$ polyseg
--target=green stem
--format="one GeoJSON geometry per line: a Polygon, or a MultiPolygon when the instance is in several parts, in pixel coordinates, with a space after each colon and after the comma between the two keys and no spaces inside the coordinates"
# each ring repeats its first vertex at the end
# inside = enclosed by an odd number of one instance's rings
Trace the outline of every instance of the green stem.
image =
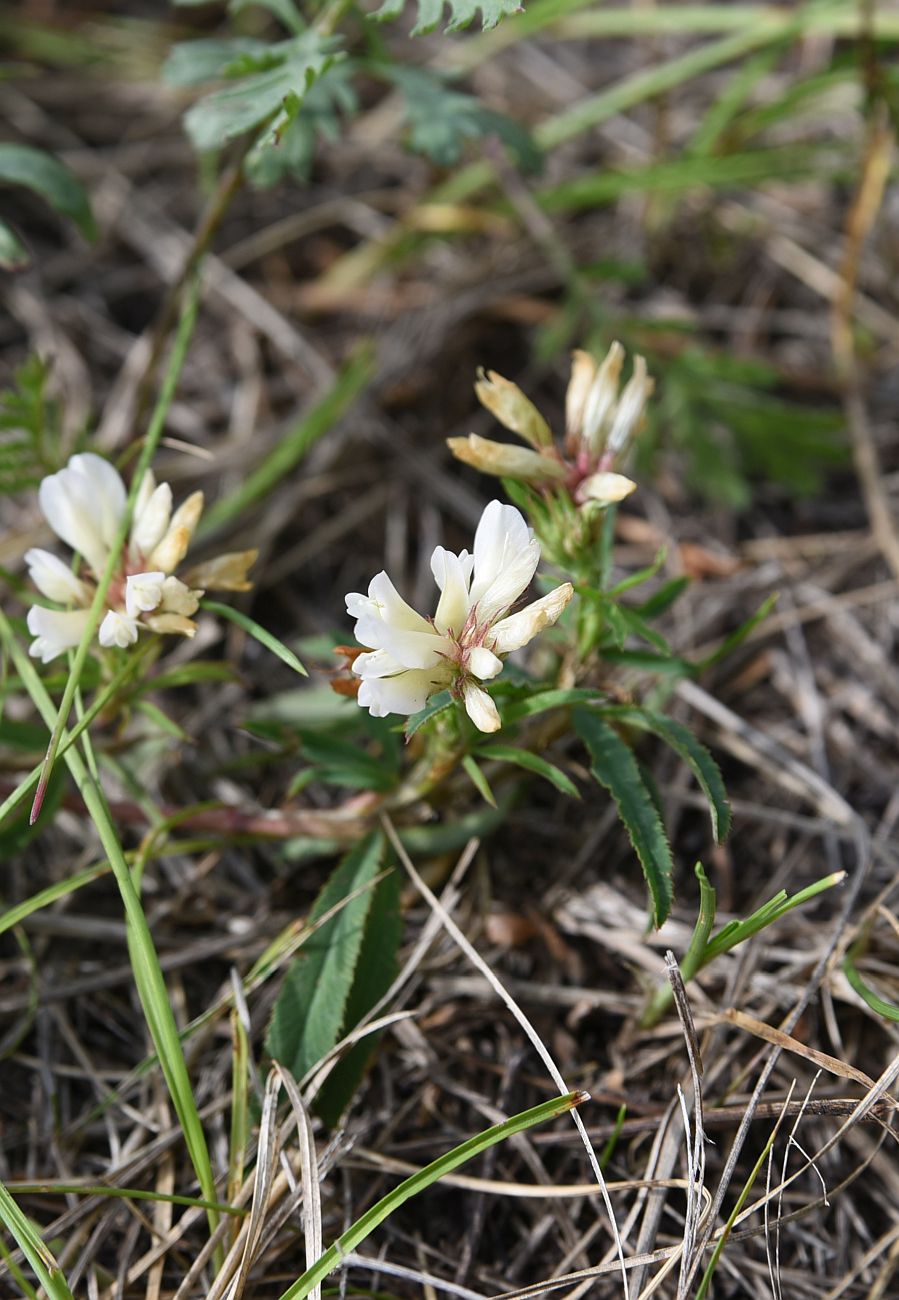
{"type": "MultiPolygon", "coordinates": [[[[94,824],[120,891],[125,911],[136,986],[152,1038],[179,1120],[204,1200],[213,1204],[217,1201],[214,1177],[204,1134],[192,1090],[178,1031],[150,930],[102,790],[94,780],[76,745],[69,745],[65,753],[65,761],[94,824]]],[[[61,737],[63,733],[60,717],[33,664],[19,644],[5,615],[0,610],[0,634],[31,699],[47,726],[61,737]]],[[[219,1217],[217,1211],[210,1208],[207,1213],[211,1233],[216,1230],[219,1217]]]]}

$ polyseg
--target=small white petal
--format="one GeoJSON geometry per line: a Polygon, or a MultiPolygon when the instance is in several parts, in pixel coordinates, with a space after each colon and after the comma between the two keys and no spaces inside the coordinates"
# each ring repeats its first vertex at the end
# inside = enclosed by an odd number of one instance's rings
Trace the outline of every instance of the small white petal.
{"type": "Polygon", "coordinates": [[[482,732],[490,733],[499,730],[501,726],[501,721],[498,711],[494,702],[487,692],[468,681],[464,688],[463,695],[465,709],[474,725],[482,732]]]}
{"type": "Polygon", "coordinates": [[[585,351],[577,350],[573,354],[570,381],[567,389],[565,402],[566,422],[566,433],[571,437],[578,436],[582,429],[585,410],[590,391],[596,376],[597,364],[593,357],[585,351]]]}
{"type": "Polygon", "coordinates": [[[90,594],[86,585],[76,577],[69,566],[52,553],[39,548],[33,548],[26,552],[24,559],[32,581],[41,593],[49,599],[64,604],[88,604],[90,594]]]}
{"type": "Polygon", "coordinates": [[[138,623],[135,619],[114,610],[109,610],[101,623],[98,635],[99,643],[106,648],[116,647],[125,648],[135,643],[138,638],[138,623]]]}
{"type": "Polygon", "coordinates": [[[163,598],[163,588],[166,577],[165,573],[160,571],[134,574],[126,579],[125,600],[127,615],[132,619],[138,618],[141,613],[156,610],[161,603],[163,598]]]}
{"type": "Polygon", "coordinates": [[[460,632],[468,614],[470,605],[469,592],[473,563],[473,559],[466,551],[456,554],[438,545],[431,556],[431,570],[441,594],[434,620],[435,625],[441,633],[460,632]]]}
{"type": "Polygon", "coordinates": [[[632,377],[622,392],[604,450],[604,456],[611,461],[624,453],[632,440],[640,430],[643,424],[646,404],[654,389],[654,380],[648,376],[645,359],[641,356],[635,356],[632,377]]]}
{"type": "MultiPolygon", "coordinates": [[[[154,550],[168,530],[172,508],[172,492],[168,483],[160,483],[153,491],[141,508],[136,507],[131,534],[131,551],[134,556],[147,556],[154,550]]],[[[142,489],[146,482],[146,477],[142,489]]]]}
{"type": "Polygon", "coordinates": [[[29,631],[36,639],[29,648],[30,656],[40,658],[45,664],[65,651],[76,647],[82,639],[89,617],[87,610],[57,611],[35,606],[28,611],[27,624],[29,631]]]}
{"type": "Polygon", "coordinates": [[[496,676],[502,671],[503,661],[495,654],[484,646],[476,646],[469,651],[466,660],[466,665],[471,674],[481,680],[490,680],[496,676]]]}
{"type": "Polygon", "coordinates": [[[555,623],[573,596],[573,586],[569,583],[565,583],[519,612],[496,623],[491,630],[490,638],[494,651],[498,654],[506,654],[525,645],[544,628],[555,623]]]}
{"type": "Polygon", "coordinates": [[[351,592],[346,598],[348,611],[356,614],[357,620],[353,633],[360,644],[376,649],[387,650],[404,668],[419,669],[432,668],[441,663],[452,650],[450,643],[402,599],[386,573],[382,571],[371,580],[367,598],[351,592]]]}

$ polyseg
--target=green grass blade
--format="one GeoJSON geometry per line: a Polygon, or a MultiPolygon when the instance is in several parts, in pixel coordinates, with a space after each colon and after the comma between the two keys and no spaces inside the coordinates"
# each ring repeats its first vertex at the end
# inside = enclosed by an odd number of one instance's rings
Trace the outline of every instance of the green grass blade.
{"type": "Polygon", "coordinates": [[[71,1292],[55,1259],[38,1234],[29,1219],[20,1209],[4,1185],[0,1182],[0,1219],[24,1254],[40,1283],[50,1300],[73,1300],[71,1292]]]}
{"type": "Polygon", "coordinates": [[[495,809],[498,805],[485,775],[472,755],[468,754],[463,757],[461,765],[481,796],[490,807],[495,809]]]}
{"type": "MultiPolygon", "coordinates": [[[[121,894],[128,925],[129,950],[132,958],[136,986],[204,1200],[216,1202],[215,1185],[209,1154],[165,982],[144,912],[102,791],[94,781],[77,747],[68,748],[64,758],[96,828],[121,894]]],[[[0,609],[0,635],[31,699],[46,725],[61,735],[60,717],[33,664],[18,642],[6,617],[0,609]]],[[[210,1229],[214,1231],[218,1221],[217,1212],[208,1210],[210,1229]]]]}
{"type": "Polygon", "coordinates": [[[843,970],[851,987],[875,1013],[894,1023],[899,1023],[899,1006],[882,998],[868,985],[864,981],[859,973],[855,964],[855,959],[858,945],[854,945],[847,953],[843,962],[843,970]]]}
{"type": "Polygon", "coordinates": [[[405,1202],[460,1166],[494,1145],[530,1128],[568,1112],[588,1099],[588,1093],[572,1092],[536,1106],[484,1131],[450,1151],[407,1179],[368,1210],[326,1250],[322,1257],[281,1295],[280,1300],[303,1300],[331,1272],[339,1265],[343,1256],[357,1248],[373,1230],[405,1202]]]}
{"type": "Polygon", "coordinates": [[[577,788],[568,776],[555,765],[528,750],[512,746],[498,745],[489,745],[477,749],[478,756],[489,759],[506,762],[540,776],[552,783],[557,789],[573,798],[579,799],[580,795],[577,788]]]}
{"type": "Polygon", "coordinates": [[[242,629],[296,672],[304,676],[308,676],[306,669],[294,653],[276,637],[243,612],[219,602],[204,599],[201,604],[202,608],[230,621],[242,629]]]}
{"type": "Polygon", "coordinates": [[[103,862],[91,867],[72,877],[59,881],[4,912],[0,917],[0,935],[12,928],[35,912],[108,873],[110,869],[109,863],[103,862]]]}

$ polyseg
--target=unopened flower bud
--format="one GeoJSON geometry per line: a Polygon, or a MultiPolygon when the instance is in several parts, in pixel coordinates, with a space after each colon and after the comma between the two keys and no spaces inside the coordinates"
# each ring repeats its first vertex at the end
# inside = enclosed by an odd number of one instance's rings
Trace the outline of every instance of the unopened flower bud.
{"type": "Polygon", "coordinates": [[[538,453],[529,449],[492,441],[471,433],[467,438],[457,437],[447,439],[447,444],[458,459],[486,473],[532,483],[538,483],[563,480],[566,475],[565,467],[554,455],[538,453]]]}
{"type": "Polygon", "coordinates": [[[493,414],[498,421],[538,450],[552,446],[552,434],[548,424],[533,404],[515,384],[493,371],[485,372],[481,369],[475,388],[476,395],[483,406],[493,414]]]}
{"type": "Polygon", "coordinates": [[[602,471],[591,475],[580,483],[576,492],[576,499],[579,505],[591,502],[604,506],[619,502],[624,499],[636,489],[636,483],[627,477],[611,471],[602,471]]]}

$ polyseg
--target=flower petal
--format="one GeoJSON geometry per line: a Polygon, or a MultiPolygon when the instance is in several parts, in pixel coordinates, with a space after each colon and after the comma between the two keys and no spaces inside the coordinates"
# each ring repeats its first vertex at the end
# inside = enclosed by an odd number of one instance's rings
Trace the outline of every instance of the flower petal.
{"type": "Polygon", "coordinates": [[[536,448],[552,446],[552,433],[545,419],[515,384],[495,372],[480,370],[478,381],[475,385],[475,392],[482,405],[493,414],[500,423],[536,448]]]}
{"type": "Polygon", "coordinates": [[[572,356],[572,368],[565,401],[566,425],[566,436],[571,439],[578,438],[583,426],[584,415],[589,393],[596,376],[597,364],[593,357],[583,350],[575,350],[572,356]]]}
{"type": "Polygon", "coordinates": [[[132,574],[126,579],[125,594],[125,602],[127,614],[132,619],[139,617],[141,613],[155,610],[161,603],[163,596],[163,586],[167,576],[163,571],[132,574]]]}
{"type": "Polygon", "coordinates": [[[474,558],[464,551],[457,555],[438,545],[431,556],[431,570],[441,594],[434,620],[435,627],[442,633],[459,632],[465,622],[470,607],[469,592],[474,558]]]}
{"type": "Polygon", "coordinates": [[[496,705],[488,693],[471,682],[467,682],[463,691],[463,697],[465,709],[474,725],[482,732],[491,733],[501,729],[501,720],[496,705]]]}
{"type": "MultiPolygon", "coordinates": [[[[172,490],[168,483],[160,483],[152,492],[145,502],[136,506],[134,520],[131,532],[131,553],[136,557],[145,557],[150,555],[165,535],[170,525],[172,506],[172,490]]],[[[145,477],[141,492],[141,496],[147,481],[145,477]]]]}
{"type": "Polygon", "coordinates": [[[527,482],[542,483],[561,480],[566,476],[566,469],[553,450],[540,452],[506,443],[501,443],[473,434],[466,437],[447,438],[447,444],[457,459],[473,466],[482,472],[527,482]]]}
{"type": "Polygon", "coordinates": [[[540,545],[531,535],[523,516],[517,509],[493,500],[486,508],[476,531],[474,546],[474,578],[471,590],[471,605],[477,607],[477,619],[479,623],[491,622],[512,605],[529,585],[540,559],[540,545]]]}
{"type": "Polygon", "coordinates": [[[27,622],[29,632],[36,638],[29,648],[29,654],[47,663],[66,650],[76,647],[80,642],[88,622],[89,610],[57,611],[35,606],[28,611],[27,622]]]}
{"type": "Polygon", "coordinates": [[[648,376],[645,359],[639,355],[634,357],[633,375],[622,392],[604,450],[604,458],[610,465],[625,453],[631,442],[643,426],[646,405],[654,389],[654,380],[648,376]]]}
{"type": "Polygon", "coordinates": [[[108,552],[115,539],[126,506],[127,494],[122,478],[113,465],[104,458],[93,453],[84,453],[70,457],[67,467],[68,472],[82,478],[88,489],[94,515],[98,522],[101,537],[108,552]]]}
{"type": "Polygon", "coordinates": [[[138,638],[138,623],[135,619],[115,610],[109,610],[103,620],[99,629],[98,638],[101,645],[107,648],[114,647],[125,648],[135,643],[138,638]]]}
{"type": "Polygon", "coordinates": [[[580,504],[590,501],[603,505],[607,505],[619,502],[636,490],[637,484],[626,476],[610,471],[602,471],[590,475],[579,484],[575,494],[576,500],[580,504]]]}
{"type": "Polygon", "coordinates": [[[591,454],[599,453],[605,445],[608,429],[614,415],[618,398],[619,379],[625,355],[623,347],[617,341],[612,344],[606,357],[599,367],[587,398],[583,414],[582,441],[591,454]]]}
{"type": "Polygon", "coordinates": [[[506,654],[525,645],[544,628],[555,623],[573,596],[573,586],[569,583],[565,583],[520,611],[496,623],[491,630],[490,639],[495,654],[506,654]]]}
{"type": "Polygon", "coordinates": [[[496,676],[502,671],[503,663],[501,659],[489,649],[482,645],[471,648],[466,658],[466,667],[471,674],[481,680],[490,680],[496,676]]]}
{"type": "Polygon", "coordinates": [[[258,557],[258,548],[240,552],[226,553],[195,565],[182,575],[183,583],[189,587],[220,591],[247,591],[252,589],[252,583],[247,576],[247,572],[258,557]]]}
{"type": "Polygon", "coordinates": [[[89,478],[67,467],[43,479],[39,489],[39,504],[46,521],[60,539],[85,558],[92,570],[99,575],[104,568],[109,549],[103,538],[100,515],[89,478]]]}
{"type": "Polygon", "coordinates": [[[32,581],[41,593],[49,599],[64,604],[74,604],[85,605],[89,603],[90,593],[85,583],[78,579],[69,566],[52,553],[39,548],[33,548],[26,552],[24,559],[32,581]]]}
{"type": "Polygon", "coordinates": [[[204,593],[202,589],[192,589],[176,577],[170,576],[164,578],[162,586],[162,597],[159,608],[161,612],[170,613],[185,616],[190,616],[197,612],[200,599],[204,593]]]}

